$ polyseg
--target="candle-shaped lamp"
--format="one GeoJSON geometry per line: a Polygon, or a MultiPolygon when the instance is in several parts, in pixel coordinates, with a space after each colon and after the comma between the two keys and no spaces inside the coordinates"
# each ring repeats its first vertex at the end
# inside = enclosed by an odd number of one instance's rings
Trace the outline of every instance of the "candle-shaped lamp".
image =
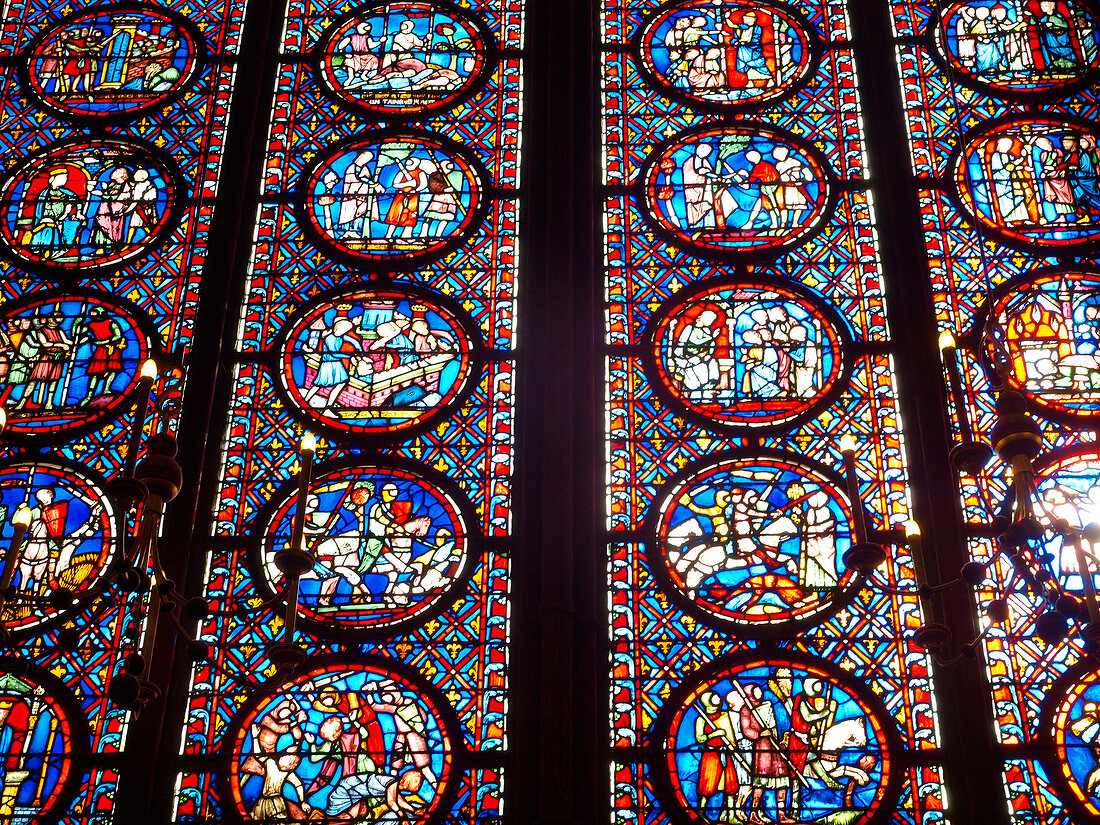
{"type": "Polygon", "coordinates": [[[8,601],[7,592],[11,584],[15,569],[22,552],[23,541],[32,519],[31,510],[25,506],[20,506],[12,518],[13,530],[13,536],[7,552],[4,556],[2,568],[0,568],[0,611],[8,601]]]}
{"type": "Polygon", "coordinates": [[[311,481],[313,461],[317,450],[315,436],[307,432],[302,437],[298,450],[300,466],[295,515],[290,546],[276,554],[275,561],[284,577],[286,608],[283,637],[285,642],[290,643],[295,630],[298,606],[300,576],[313,568],[316,560],[304,545],[304,530],[309,488],[311,481]]]}
{"type": "Polygon", "coordinates": [[[958,471],[971,475],[978,475],[994,454],[991,448],[985,441],[975,438],[972,424],[970,420],[958,362],[955,337],[949,332],[944,330],[939,337],[939,346],[949,382],[949,394],[957,413],[962,441],[953,447],[950,454],[952,464],[958,471]]]}
{"type": "Polygon", "coordinates": [[[915,520],[908,520],[903,527],[909,551],[913,561],[914,569],[919,585],[918,591],[921,596],[921,601],[929,620],[934,623],[941,623],[942,619],[938,597],[931,592],[924,563],[921,540],[921,528],[915,520]]]}
{"type": "Polygon", "coordinates": [[[128,478],[133,476],[148,411],[152,386],[158,377],[157,364],[151,359],[147,359],[143,364],[140,371],[139,380],[138,399],[135,408],[135,413],[130,432],[124,468],[124,476],[128,478]]]}
{"type": "Polygon", "coordinates": [[[5,592],[10,585],[14,574],[14,570],[21,553],[23,541],[32,519],[32,514],[30,509],[24,505],[19,507],[13,517],[12,522],[14,530],[9,549],[4,558],[2,570],[0,574],[0,598],[3,598],[5,592]]]}
{"type": "Polygon", "coordinates": [[[915,572],[919,583],[918,594],[926,619],[924,624],[917,628],[914,635],[914,641],[920,646],[934,653],[942,652],[947,648],[952,636],[950,628],[945,624],[939,596],[935,594],[927,581],[921,543],[921,530],[917,522],[910,520],[905,523],[904,527],[906,542],[913,560],[915,572]]]}
{"type": "Polygon", "coordinates": [[[857,544],[867,543],[868,538],[865,513],[860,495],[855,465],[855,457],[857,449],[857,444],[853,436],[846,434],[841,438],[839,446],[844,460],[846,486],[852,509],[857,544]]]}
{"type": "Polygon", "coordinates": [[[957,359],[956,343],[954,337],[950,332],[944,331],[939,335],[939,344],[944,364],[948,374],[949,384],[953,402],[956,410],[963,443],[973,441],[973,430],[970,422],[957,359]]]}

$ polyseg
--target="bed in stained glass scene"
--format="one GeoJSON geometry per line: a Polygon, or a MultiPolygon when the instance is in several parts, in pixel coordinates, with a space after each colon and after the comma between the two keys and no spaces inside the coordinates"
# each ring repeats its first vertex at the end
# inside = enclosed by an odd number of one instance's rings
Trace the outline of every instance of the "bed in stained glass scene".
{"type": "Polygon", "coordinates": [[[364,289],[321,298],[288,325],[280,357],[282,386],[295,408],[314,421],[339,431],[384,433],[413,427],[444,410],[465,388],[472,370],[473,343],[468,325],[458,319],[459,311],[449,309],[425,295],[397,290],[369,290],[364,289]]]}

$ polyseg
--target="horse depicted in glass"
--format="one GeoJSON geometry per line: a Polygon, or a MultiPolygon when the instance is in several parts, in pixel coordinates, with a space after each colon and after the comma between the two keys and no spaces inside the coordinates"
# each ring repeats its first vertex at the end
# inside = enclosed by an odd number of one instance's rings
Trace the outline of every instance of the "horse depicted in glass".
{"type": "Polygon", "coordinates": [[[936,32],[938,44],[952,66],[976,80],[1005,91],[1041,91],[1071,84],[1085,77],[1100,64],[1100,30],[1094,17],[1084,5],[1065,0],[967,0],[951,6],[945,11],[936,32]]]}
{"type": "MultiPolygon", "coordinates": [[[[62,587],[78,596],[101,578],[114,550],[112,508],[104,492],[80,471],[44,462],[31,464],[11,464],[0,470],[0,537],[3,549],[0,558],[10,550],[14,530],[12,518],[20,507],[30,508],[30,521],[15,566],[12,584],[18,592],[43,597],[62,587]]],[[[31,603],[14,599],[5,604],[1,615],[8,630],[21,630],[34,627],[60,615],[56,608],[39,602],[31,603]]]]}
{"type": "Polygon", "coordinates": [[[358,258],[396,263],[408,257],[436,251],[459,239],[474,221],[482,198],[481,177],[459,151],[435,139],[402,135],[358,143],[342,149],[316,167],[308,179],[305,196],[308,220],[326,246],[358,258]]]}
{"type": "Polygon", "coordinates": [[[1056,272],[1041,275],[1007,293],[991,308],[987,334],[990,353],[1013,386],[1022,390],[1047,409],[1074,415],[1091,416],[1100,411],[1100,275],[1080,272],[1056,272]]]}
{"type": "Polygon", "coordinates": [[[644,180],[645,204],[649,216],[660,228],[702,252],[728,252],[762,250],[792,244],[816,229],[827,207],[829,190],[825,171],[813,151],[798,138],[761,127],[731,126],[705,129],[680,136],[651,158],[644,180]]]}
{"type": "Polygon", "coordinates": [[[700,823],[817,823],[833,825],[858,825],[870,820],[883,803],[892,766],[881,724],[858,695],[821,668],[790,661],[749,661],[718,673],[693,690],[673,717],[667,743],[667,766],[678,803],[700,823]]]}
{"type": "Polygon", "coordinates": [[[1046,120],[1022,120],[997,126],[967,144],[959,156],[954,174],[957,191],[964,207],[982,223],[1014,239],[1050,246],[1062,246],[1100,239],[1100,193],[1098,137],[1094,128],[1046,120]]]}
{"type": "Polygon", "coordinates": [[[11,308],[0,308],[0,400],[7,412],[7,432],[33,434],[59,432],[96,421],[118,409],[137,382],[141,365],[150,355],[151,343],[132,315],[108,295],[66,294],[52,298],[34,299],[11,308]]]}
{"type": "Polygon", "coordinates": [[[287,336],[282,358],[282,384],[296,407],[315,420],[340,430],[383,432],[408,428],[450,403],[464,387],[470,371],[471,342],[451,312],[407,293],[363,290],[320,302],[299,319],[287,336]]]}
{"type": "Polygon", "coordinates": [[[708,289],[689,298],[656,323],[653,344],[659,378],[676,399],[694,411],[718,423],[743,427],[780,426],[810,412],[838,381],[842,360],[839,331],[805,298],[779,286],[746,284],[708,289]]]}
{"type": "MultiPolygon", "coordinates": [[[[356,467],[325,474],[312,483],[306,500],[305,543],[317,560],[313,569],[301,577],[299,588],[301,608],[305,616],[328,625],[344,627],[383,627],[419,615],[439,601],[463,572],[467,557],[467,533],[456,504],[448,495],[425,478],[406,471],[380,467],[356,467]]],[[[264,573],[273,591],[280,589],[282,577],[274,563],[274,554],[290,544],[296,510],[296,495],[291,494],[278,506],[265,533],[263,547],[264,573]]]]}
{"type": "Polygon", "coordinates": [[[157,106],[187,84],[195,73],[197,45],[187,27],[164,11],[142,8],[122,11],[104,10],[80,13],[48,31],[37,43],[27,57],[30,86],[45,105],[61,114],[105,118],[122,115],[131,116],[157,106]]]}
{"type": "Polygon", "coordinates": [[[271,824],[291,822],[423,822],[437,806],[452,773],[452,747],[437,709],[416,685],[396,674],[372,665],[332,665],[311,670],[263,699],[244,719],[229,741],[232,748],[230,785],[233,804],[247,822],[271,824]]]}
{"type": "Polygon", "coordinates": [[[429,2],[386,2],[358,9],[354,15],[337,24],[325,34],[320,70],[324,83],[343,100],[381,114],[398,115],[446,107],[478,81],[486,64],[486,46],[476,26],[454,9],[429,2]]]}
{"type": "Polygon", "coordinates": [[[782,96],[807,75],[811,65],[810,36],[794,11],[786,6],[741,0],[720,5],[706,0],[690,0],[664,8],[646,25],[641,36],[642,63],[660,83],[695,100],[723,105],[761,103],[782,96]]]}
{"type": "Polygon", "coordinates": [[[836,484],[811,467],[777,458],[733,458],[708,466],[677,483],[660,501],[656,528],[659,559],[673,586],[696,606],[724,620],[743,625],[780,625],[794,621],[805,622],[834,605],[852,579],[852,573],[844,568],[840,558],[852,544],[850,506],[836,484]]]}
{"type": "Polygon", "coordinates": [[[75,269],[114,267],[149,250],[164,232],[177,197],[168,169],[144,147],[114,138],[56,145],[19,163],[0,188],[0,207],[3,211],[0,238],[17,259],[54,268],[75,269]]]}

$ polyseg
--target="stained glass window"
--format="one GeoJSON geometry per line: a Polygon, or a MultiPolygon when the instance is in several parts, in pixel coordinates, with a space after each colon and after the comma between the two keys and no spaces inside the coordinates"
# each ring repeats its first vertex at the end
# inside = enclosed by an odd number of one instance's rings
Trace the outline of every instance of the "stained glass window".
{"type": "Polygon", "coordinates": [[[1100,9],[1093,0],[214,0],[127,2],[12,0],[0,16],[0,700],[0,824],[377,822],[434,825],[608,821],[615,825],[1100,823],[1100,695],[1094,655],[1100,463],[1095,430],[1100,389],[1100,111],[1100,9]]]}
{"type": "Polygon", "coordinates": [[[216,612],[199,630],[215,653],[192,671],[182,752],[189,766],[177,779],[175,817],[187,821],[239,820],[261,823],[303,820],[483,822],[500,815],[506,734],[509,559],[504,553],[511,528],[512,401],[522,14],[519,4],[491,0],[463,9],[445,3],[287,4],[278,50],[275,85],[239,324],[204,592],[216,612]],[[284,632],[281,613],[234,613],[234,605],[271,604],[285,591],[277,554],[293,542],[295,518],[304,512],[304,545],[315,560],[298,584],[305,662],[288,678],[265,654],[284,632]],[[318,435],[318,461],[302,498],[297,439],[307,431],[318,435]],[[243,700],[269,677],[262,699],[243,700]]]}
{"type": "Polygon", "coordinates": [[[986,455],[964,467],[957,484],[982,636],[979,643],[991,694],[998,769],[1013,821],[1055,823],[1095,816],[1095,752],[1090,750],[1090,665],[1081,631],[1088,619],[1085,602],[1093,582],[1097,488],[1094,479],[1095,299],[1090,258],[1097,232],[1095,71],[1099,60],[1095,8],[1087,3],[1042,1],[1025,3],[890,4],[905,107],[914,201],[923,227],[935,321],[959,346],[945,350],[945,361],[961,378],[951,400],[955,440],[991,437],[990,426],[1019,407],[1037,423],[1032,504],[1013,504],[1011,486],[1022,470],[1000,457],[980,467],[986,455]],[[1007,519],[1035,519],[1036,529],[1028,535],[1004,531],[1007,519]],[[1039,534],[1062,524],[1072,534],[1039,534]]]}
{"type": "Polygon", "coordinates": [[[0,498],[4,552],[10,550],[17,510],[29,507],[26,539],[10,580],[17,596],[8,596],[2,613],[7,641],[3,662],[0,745],[4,763],[0,816],[6,823],[53,817],[66,822],[110,822],[119,803],[121,756],[133,746],[133,715],[108,700],[107,687],[142,634],[145,608],[140,597],[104,599],[106,581],[115,574],[128,515],[108,494],[110,480],[123,473],[143,362],[154,358],[161,372],[153,388],[149,431],[178,432],[183,393],[206,386],[209,377],[193,378],[200,293],[205,276],[245,4],[239,2],[102,6],[78,3],[19,2],[6,6],[0,30],[0,145],[3,159],[0,230],[4,272],[0,309],[0,395],[7,413],[0,498]]]}
{"type": "Polygon", "coordinates": [[[911,549],[897,536],[912,517],[885,299],[873,191],[869,185],[855,38],[843,3],[637,3],[603,2],[603,170],[607,307],[607,513],[610,543],[613,806],[615,822],[848,822],[938,820],[944,808],[928,659],[905,631],[918,614],[911,549]],[[853,546],[865,547],[869,536],[892,545],[888,559],[867,583],[854,566],[853,546]],[[859,450],[846,482],[842,438],[855,437],[859,450]]]}

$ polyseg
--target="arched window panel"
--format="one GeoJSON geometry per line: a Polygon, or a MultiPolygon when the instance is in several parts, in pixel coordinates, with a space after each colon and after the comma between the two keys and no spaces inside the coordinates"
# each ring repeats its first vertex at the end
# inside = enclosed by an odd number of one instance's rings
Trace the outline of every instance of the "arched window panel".
{"type": "MultiPolygon", "coordinates": [[[[1037,460],[1036,515],[1048,527],[1060,518],[1079,528],[1095,520],[1090,455],[1097,399],[1091,379],[1098,367],[1091,309],[1100,202],[1092,193],[1096,186],[1096,74],[1099,42],[1095,7],[1084,2],[990,3],[973,0],[930,7],[917,3],[892,4],[898,36],[897,52],[938,327],[956,337],[963,395],[952,399],[951,420],[958,440],[966,423],[986,435],[996,420],[993,407],[998,385],[1023,392],[1040,432],[1042,450],[1037,460]]],[[[1089,784],[1085,694],[1080,676],[1083,642],[1072,626],[1068,640],[1051,639],[1041,623],[1048,606],[986,535],[991,516],[1003,510],[1011,495],[1009,475],[996,459],[978,473],[959,476],[964,520],[972,559],[987,566],[990,576],[976,591],[997,737],[1006,746],[1004,779],[1011,812],[1022,821],[1067,822],[1095,804],[1089,784]]],[[[1083,569],[1092,569],[1071,544],[1055,539],[1038,548],[1062,592],[1084,596],[1083,569]]]]}
{"type": "MultiPolygon", "coordinates": [[[[25,500],[72,542],[73,552],[54,572],[59,584],[72,589],[79,599],[73,610],[32,613],[9,605],[4,622],[18,633],[7,655],[31,668],[5,677],[3,705],[30,772],[23,784],[5,791],[6,812],[56,816],[63,822],[111,821],[117,791],[119,754],[127,749],[129,714],[109,703],[106,687],[144,618],[138,598],[110,607],[87,597],[118,547],[104,484],[122,471],[141,362],[154,357],[160,366],[146,431],[175,430],[186,381],[212,209],[218,181],[243,3],[94,5],[21,2],[7,6],[0,28],[0,115],[3,164],[1,237],[5,276],[2,297],[4,368],[0,392],[10,416],[3,449],[3,542],[11,540],[10,514],[25,500]],[[62,61],[59,53],[79,44],[103,48],[102,59],[62,61]],[[22,714],[23,696],[35,697],[22,714]]],[[[16,572],[16,587],[35,593],[40,584],[33,568],[16,572]]]]}
{"type": "MultiPolygon", "coordinates": [[[[307,498],[307,540],[320,565],[302,579],[299,638],[310,657],[305,669],[325,668],[328,654],[351,653],[354,673],[324,671],[338,699],[318,696],[300,730],[323,745],[335,725],[352,725],[358,695],[380,720],[394,713],[385,680],[408,683],[400,695],[439,711],[438,737],[425,727],[430,761],[401,767],[409,784],[417,774],[421,788],[401,787],[443,821],[475,823],[501,815],[504,749],[513,423],[513,324],[517,253],[522,7],[519,3],[380,2],[289,5],[284,26],[249,271],[245,280],[206,591],[213,605],[262,604],[282,586],[272,555],[290,540],[298,469],[297,441],[305,430],[318,435],[318,456],[307,498]],[[409,528],[399,537],[381,527],[389,518],[409,528]]],[[[281,808],[346,816],[371,794],[347,800],[352,777],[317,753],[300,761],[278,793],[264,790],[267,743],[249,738],[250,719],[266,720],[275,709],[244,698],[250,682],[275,673],[264,652],[281,634],[281,619],[270,615],[254,621],[217,616],[201,626],[216,658],[194,668],[182,753],[188,765],[179,776],[176,818],[265,820],[281,808]]],[[[388,766],[402,759],[401,739],[387,726],[376,744],[388,766]]],[[[310,690],[288,683],[288,697],[310,690]]],[[[277,746],[295,747],[288,730],[277,746]]]]}
{"type": "MultiPolygon", "coordinates": [[[[915,597],[860,590],[839,560],[855,529],[838,444],[845,433],[859,440],[858,493],[876,530],[890,530],[910,518],[873,208],[868,190],[858,91],[845,12],[836,4],[604,3],[604,208],[606,257],[609,585],[611,592],[611,711],[614,815],[617,822],[724,821],[738,817],[830,816],[937,821],[943,809],[927,658],[901,632],[921,615],[915,597]],[[837,710],[828,727],[836,737],[846,725],[859,747],[843,757],[860,771],[859,781],[821,785],[802,774],[799,754],[778,749],[773,763],[755,758],[748,738],[768,728],[777,738],[803,723],[806,697],[837,710]],[[832,559],[811,561],[782,520],[810,507],[832,559]],[[724,718],[732,740],[716,746],[724,718]],[[791,196],[766,194],[794,181],[791,196]],[[885,705],[859,693],[866,683],[885,705]]],[[[880,575],[895,585],[913,581],[913,559],[904,543],[894,548],[880,575]]]]}

